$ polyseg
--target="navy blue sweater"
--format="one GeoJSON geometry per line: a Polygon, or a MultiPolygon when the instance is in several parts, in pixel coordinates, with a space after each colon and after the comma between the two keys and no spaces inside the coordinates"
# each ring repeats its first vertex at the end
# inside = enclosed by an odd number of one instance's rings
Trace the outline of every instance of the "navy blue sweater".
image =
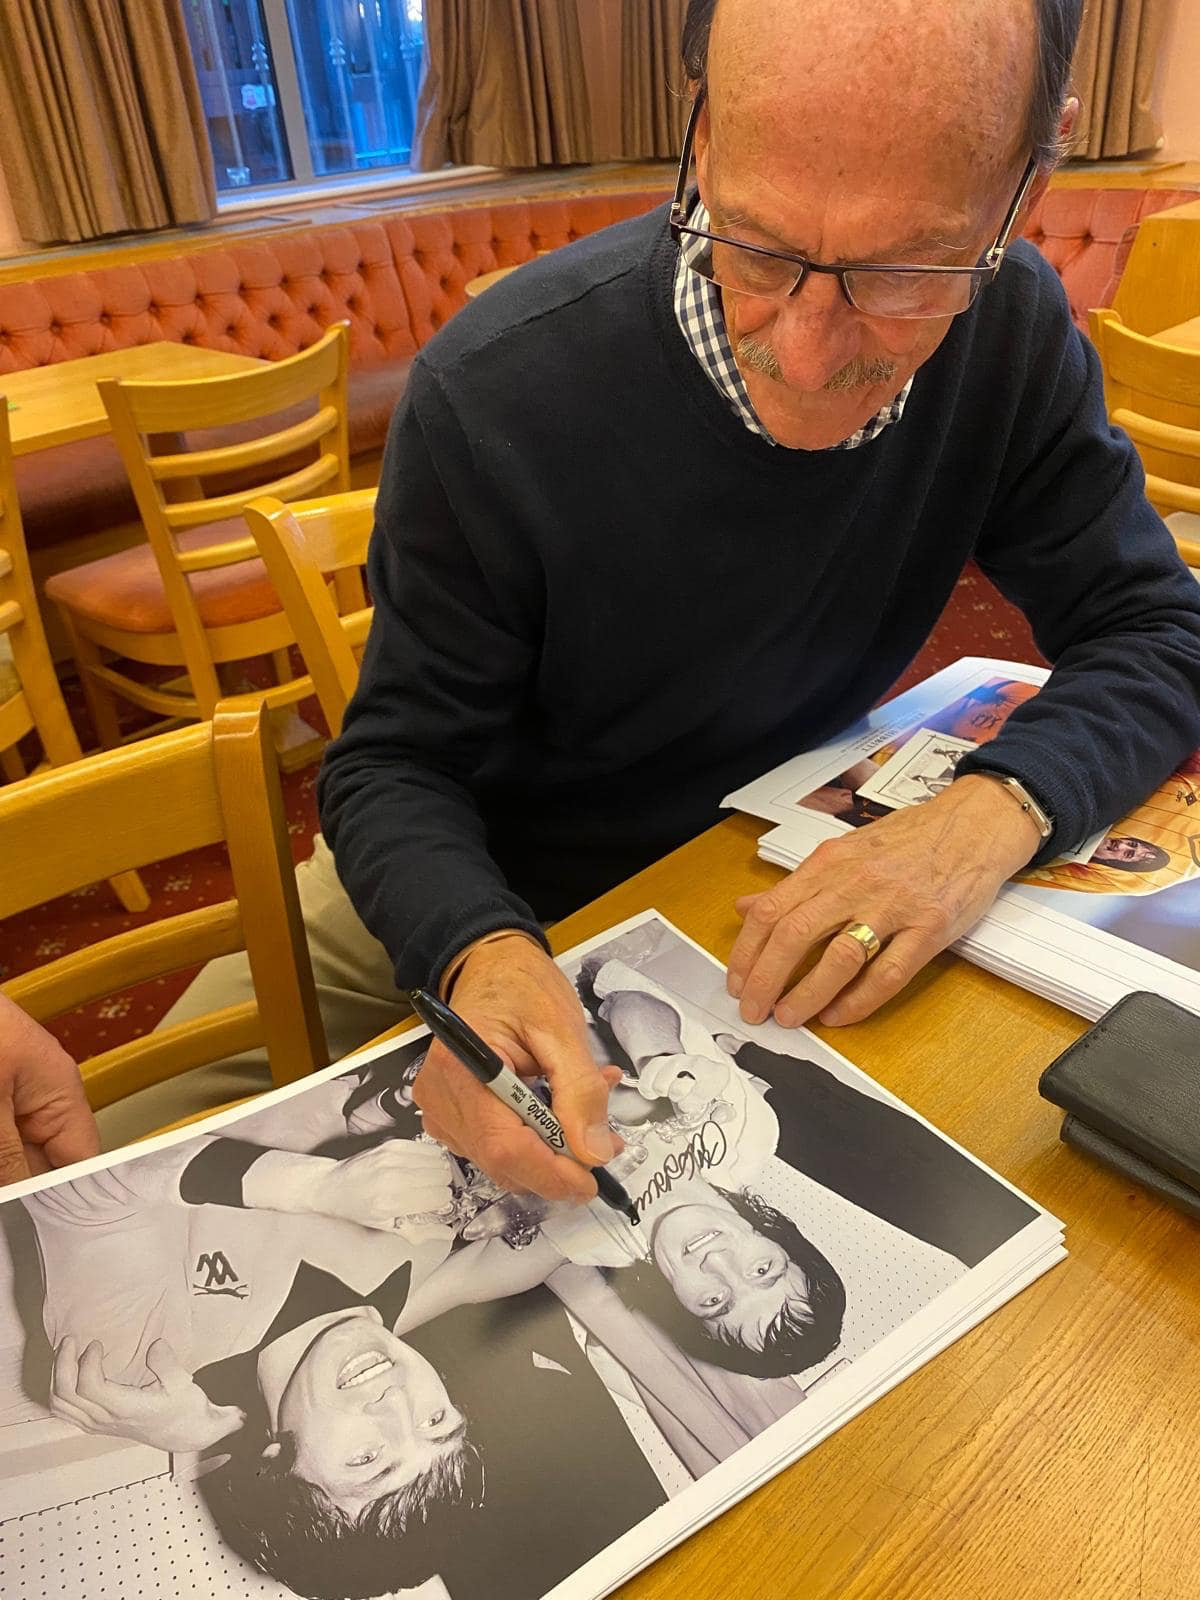
{"type": "Polygon", "coordinates": [[[1143,494],[1142,471],[1129,441],[1107,427],[1095,352],[1074,328],[1055,272],[1024,243],[918,374],[902,420],[858,450],[810,453],[769,446],[737,420],[688,349],[672,315],[673,248],[662,209],[552,253],[468,305],[419,353],[388,439],[369,569],[375,612],[358,690],[320,776],[321,819],[350,898],[391,955],[402,987],[434,979],[458,948],[487,931],[560,916],[715,822],[724,793],[835,733],[877,703],[919,650],[970,556],[1025,613],[1055,670],[1045,690],[959,771],[993,768],[1021,777],[1058,822],[1049,853],[1076,843],[1144,796],[1200,738],[1200,594],[1143,494]]]}

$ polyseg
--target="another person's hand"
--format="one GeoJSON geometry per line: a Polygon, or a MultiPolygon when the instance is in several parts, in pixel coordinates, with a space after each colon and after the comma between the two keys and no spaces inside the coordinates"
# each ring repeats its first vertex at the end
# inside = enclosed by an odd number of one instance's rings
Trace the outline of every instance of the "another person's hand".
{"type": "Polygon", "coordinates": [[[0,994],[0,1187],[97,1155],[101,1142],[76,1064],[51,1035],[10,1000],[0,994]]]}
{"type": "Polygon", "coordinates": [[[315,1179],[311,1210],[377,1229],[404,1231],[407,1222],[418,1217],[431,1224],[436,1216],[447,1217],[453,1206],[450,1166],[444,1150],[434,1143],[394,1140],[333,1163],[315,1179]]]}
{"type": "Polygon", "coordinates": [[[621,1145],[608,1126],[608,1088],[621,1077],[618,1069],[598,1069],[588,1048],[584,1013],[573,987],[549,957],[530,940],[518,935],[478,946],[458,973],[452,996],[453,1007],[514,1071],[528,1078],[542,1076],[550,1085],[555,1113],[578,1161],[552,1151],[440,1044],[432,1044],[413,1089],[427,1132],[513,1193],[534,1192],[546,1198],[585,1202],[596,1196],[596,1183],[585,1167],[608,1163],[621,1145]]]}
{"type": "Polygon", "coordinates": [[[197,1451],[208,1448],[245,1423],[245,1414],[236,1406],[217,1406],[211,1403],[164,1339],[155,1340],[147,1349],[146,1362],[154,1380],[142,1387],[114,1382],[105,1375],[103,1346],[93,1340],[80,1354],[77,1341],[69,1337],[62,1339],[55,1354],[51,1391],[51,1413],[89,1433],[128,1439],[168,1452],[197,1451]]]}
{"type": "Polygon", "coordinates": [[[333,1217],[374,1229],[403,1232],[413,1242],[450,1234],[447,1221],[453,1205],[452,1176],[445,1150],[430,1141],[392,1139],[344,1159],[270,1149],[249,1167],[242,1181],[242,1203],[251,1208],[333,1217]]]}
{"type": "Polygon", "coordinates": [[[773,888],[737,901],[744,923],[729,962],[728,988],[746,1022],[760,1023],[772,1015],[783,1026],[798,1026],[817,1014],[829,1026],[858,1022],[893,997],[929,960],[973,925],[991,905],[1004,881],[1030,861],[1041,843],[1037,827],[995,780],[975,773],[959,779],[933,800],[899,810],[851,834],[822,843],[801,866],[773,888]],[[882,951],[870,963],[860,942],[838,933],[850,922],[866,923],[882,941],[882,951]],[[797,968],[827,939],[824,951],[811,969],[796,982],[797,968]]]}
{"type": "Polygon", "coordinates": [[[639,1068],[637,1091],[648,1100],[669,1099],[681,1112],[692,1113],[701,1110],[720,1093],[728,1081],[730,1072],[729,1064],[693,1054],[659,1054],[639,1068]]]}

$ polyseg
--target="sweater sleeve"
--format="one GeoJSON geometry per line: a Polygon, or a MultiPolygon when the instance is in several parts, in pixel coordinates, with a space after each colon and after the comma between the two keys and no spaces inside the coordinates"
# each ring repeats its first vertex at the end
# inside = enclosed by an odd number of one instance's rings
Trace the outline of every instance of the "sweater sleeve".
{"type": "Polygon", "coordinates": [[[536,604],[544,586],[536,564],[521,548],[517,528],[505,527],[503,508],[488,504],[486,484],[437,379],[418,358],[392,425],[384,463],[368,570],[374,613],[357,690],[348,708],[341,735],[327,751],[318,788],[321,822],[347,892],[366,925],[390,952],[399,987],[435,986],[447,963],[468,943],[500,928],[520,928],[545,945],[544,935],[530,907],[509,888],[490,854],[476,792],[487,776],[489,745],[518,721],[536,659],[536,604]]]}
{"type": "Polygon", "coordinates": [[[1097,353],[1072,324],[1060,283],[1049,267],[1037,271],[1037,311],[1026,325],[1024,348],[1009,351],[1008,360],[1023,360],[1027,379],[1014,423],[1005,475],[975,554],[986,575],[1028,616],[1039,648],[1052,664],[1052,675],[1038,696],[1015,712],[995,739],[962,761],[958,773],[999,771],[1021,779],[1055,820],[1055,832],[1034,861],[1049,859],[1114,821],[1153,790],[1200,741],[1200,587],[1179,558],[1167,529],[1146,499],[1141,464],[1128,436],[1108,425],[1097,353]]]}

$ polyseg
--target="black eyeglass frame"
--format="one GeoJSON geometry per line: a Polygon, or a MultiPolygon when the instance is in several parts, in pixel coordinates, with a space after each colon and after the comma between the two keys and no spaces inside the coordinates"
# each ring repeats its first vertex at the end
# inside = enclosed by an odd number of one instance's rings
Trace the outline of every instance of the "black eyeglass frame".
{"type": "MultiPolygon", "coordinates": [[[[706,97],[702,88],[695,97],[685,133],[675,191],[668,216],[671,235],[682,250],[684,234],[789,263],[800,268],[796,280],[784,294],[763,296],[758,298],[784,299],[796,295],[812,273],[837,277],[845,301],[856,310],[863,310],[856,305],[845,278],[848,273],[930,274],[973,279],[974,288],[966,311],[984,286],[994,280],[1003,263],[1016,222],[1038,170],[1037,157],[1031,155],[997,237],[974,267],[871,263],[848,263],[832,265],[815,262],[797,253],[778,251],[691,226],[688,222],[687,187],[696,127],[706,97]]],[[[753,295],[753,291],[730,289],[734,292],[753,295]]]]}

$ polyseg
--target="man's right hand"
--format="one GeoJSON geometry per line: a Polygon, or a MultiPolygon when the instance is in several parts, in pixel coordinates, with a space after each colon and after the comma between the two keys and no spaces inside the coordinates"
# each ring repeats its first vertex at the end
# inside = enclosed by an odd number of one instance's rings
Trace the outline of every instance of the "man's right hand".
{"type": "Polygon", "coordinates": [[[589,1050],[582,1007],[569,981],[539,946],[520,934],[478,946],[460,969],[453,990],[453,1007],[514,1071],[527,1078],[543,1076],[550,1086],[554,1109],[578,1162],[553,1152],[440,1044],[433,1043],[413,1087],[427,1133],[486,1172],[492,1179],[514,1193],[534,1192],[546,1198],[585,1202],[596,1196],[596,1183],[586,1168],[607,1163],[620,1147],[606,1120],[609,1089],[621,1077],[617,1068],[597,1068],[589,1050]]]}

